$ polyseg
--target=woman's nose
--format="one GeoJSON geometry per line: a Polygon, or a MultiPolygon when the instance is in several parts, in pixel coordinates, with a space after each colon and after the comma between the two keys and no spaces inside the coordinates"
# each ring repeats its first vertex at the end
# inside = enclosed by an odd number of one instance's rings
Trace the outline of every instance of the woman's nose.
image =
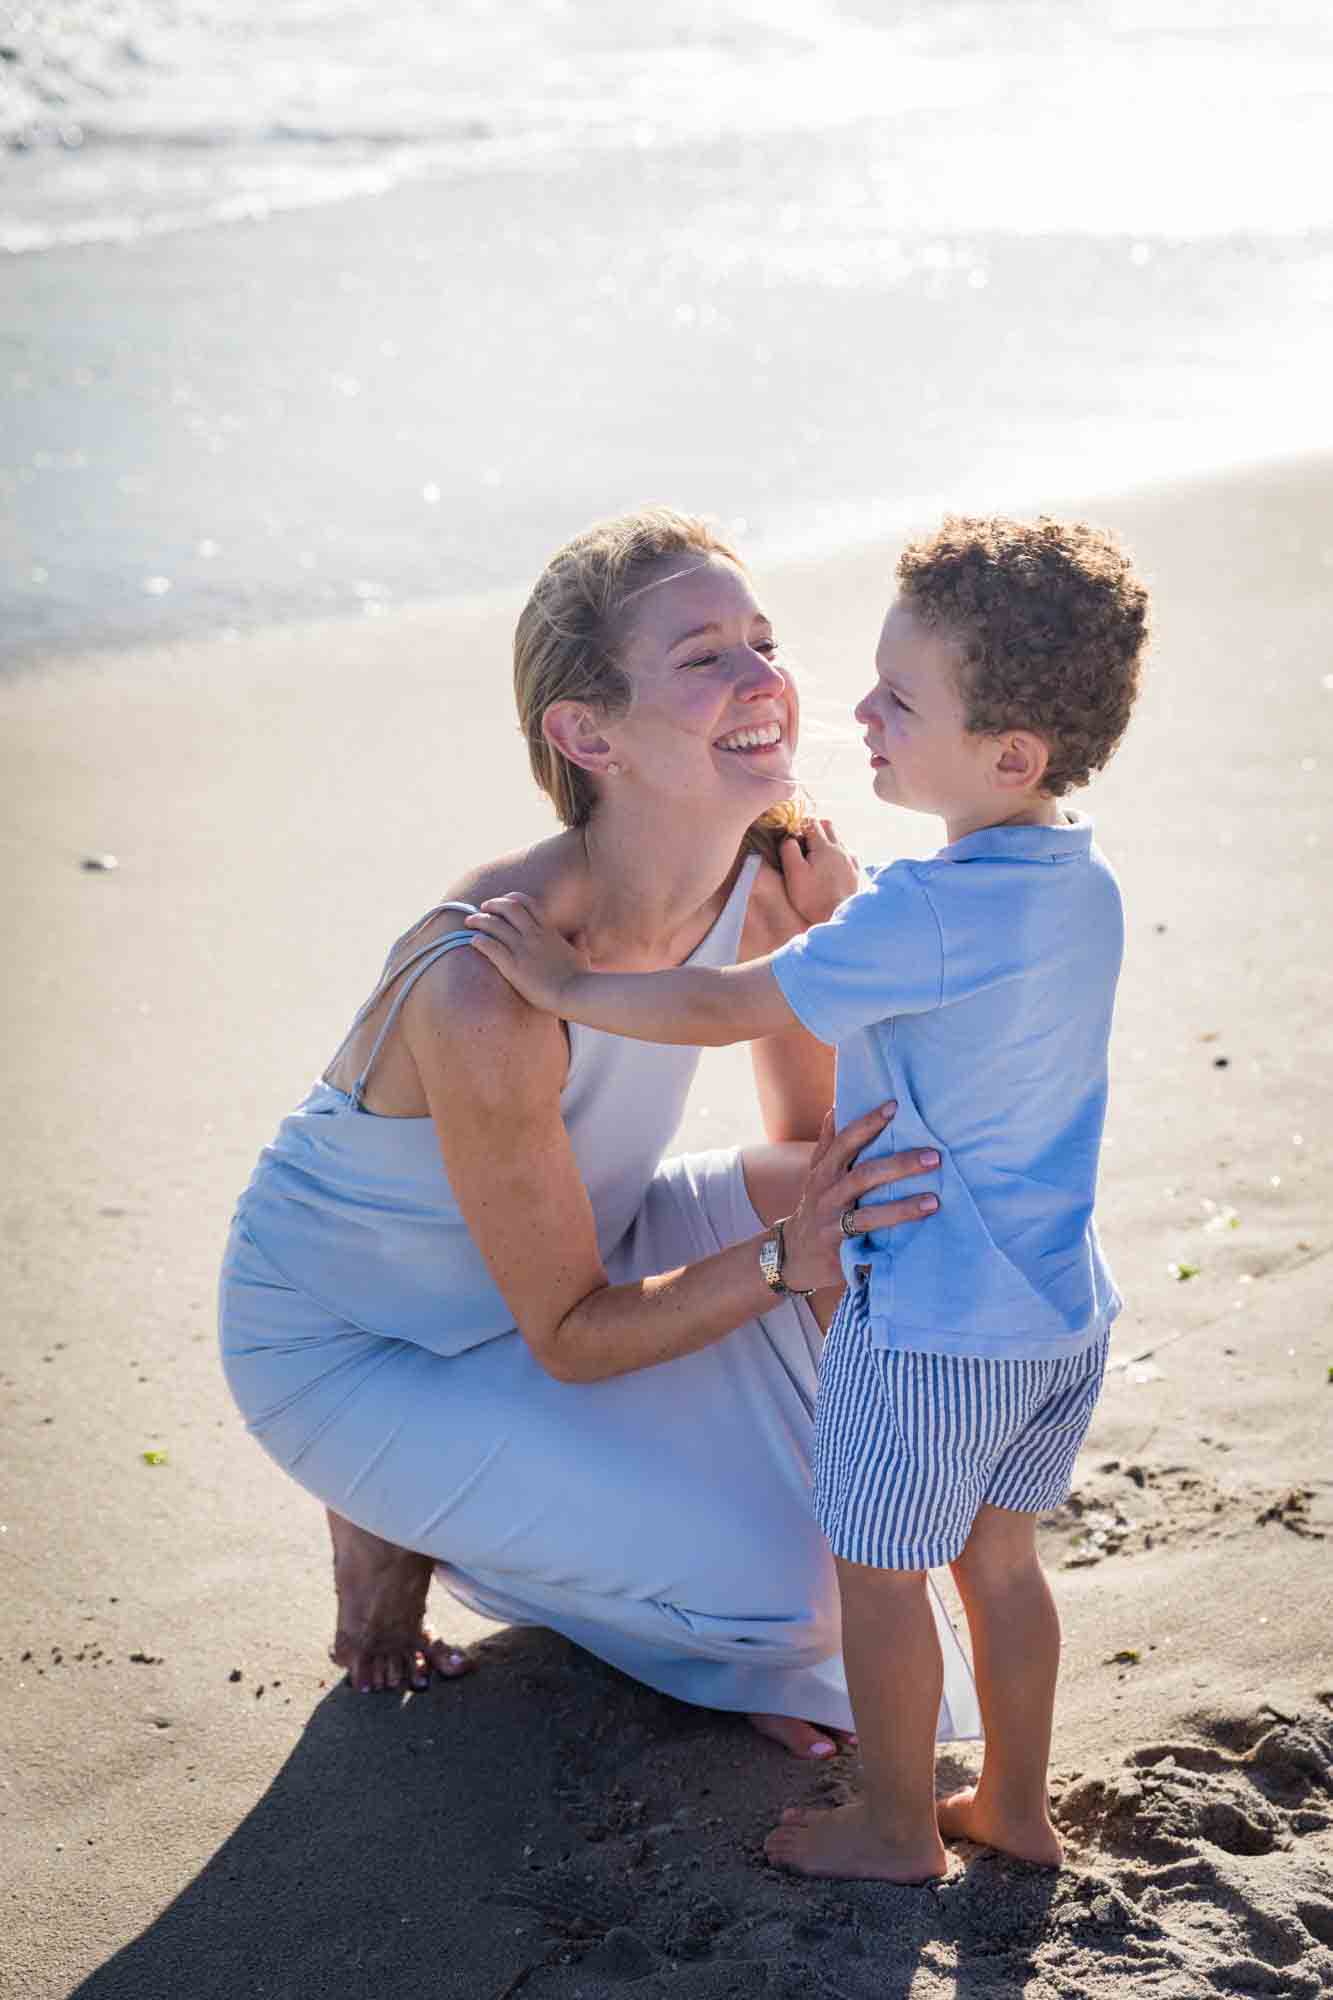
{"type": "Polygon", "coordinates": [[[772,694],[784,690],[788,684],[789,677],[777,660],[751,650],[742,668],[740,693],[746,698],[772,694]]]}

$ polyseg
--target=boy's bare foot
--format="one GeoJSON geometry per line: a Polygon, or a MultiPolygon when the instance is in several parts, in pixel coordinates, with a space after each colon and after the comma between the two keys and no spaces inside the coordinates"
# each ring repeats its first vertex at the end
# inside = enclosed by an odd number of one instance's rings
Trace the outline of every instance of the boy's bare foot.
{"type": "Polygon", "coordinates": [[[963,1839],[1041,1866],[1059,1867],[1063,1860],[1062,1844],[1047,1815],[1024,1820],[1012,1819],[978,1801],[976,1787],[968,1787],[937,1801],[937,1819],[943,1840],[963,1839]]]}
{"type": "Polygon", "coordinates": [[[466,1657],[432,1635],[423,1618],[433,1559],[389,1543],[326,1510],[332,1541],[338,1620],[329,1658],[347,1670],[350,1685],[360,1693],[410,1686],[424,1690],[434,1672],[451,1679],[470,1670],[466,1657]]]}
{"type": "Polygon", "coordinates": [[[764,1850],[775,1865],[810,1876],[884,1880],[902,1885],[918,1885],[945,1876],[949,1860],[938,1838],[919,1847],[900,1846],[885,1838],[872,1824],[865,1800],[825,1810],[794,1808],[785,1812],[782,1823],[767,1836],[764,1850]]]}
{"type": "Polygon", "coordinates": [[[843,1750],[856,1747],[857,1739],[853,1733],[823,1728],[793,1717],[771,1714],[751,1714],[746,1718],[758,1733],[778,1743],[794,1756],[803,1759],[824,1759],[833,1757],[843,1750]]]}

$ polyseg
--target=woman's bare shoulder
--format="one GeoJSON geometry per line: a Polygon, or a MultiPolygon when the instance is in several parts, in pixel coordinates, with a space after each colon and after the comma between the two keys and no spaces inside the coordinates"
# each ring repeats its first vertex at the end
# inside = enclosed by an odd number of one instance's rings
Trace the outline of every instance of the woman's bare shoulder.
{"type": "Polygon", "coordinates": [[[582,849],[574,847],[568,834],[561,834],[482,864],[453,879],[442,889],[439,901],[394,942],[389,956],[392,963],[408,948],[417,949],[464,925],[466,912],[443,906],[460,902],[476,908],[489,898],[516,891],[531,896],[538,904],[563,903],[569,898],[582,849]]]}
{"type": "Polygon", "coordinates": [[[511,852],[471,869],[446,890],[446,899],[477,904],[496,895],[518,891],[542,900],[562,895],[583,861],[583,843],[566,832],[511,852]]]}
{"type": "MultiPolygon", "coordinates": [[[[457,948],[442,956],[412,991],[405,1008],[405,1029],[419,1061],[427,1048],[454,1067],[468,1068],[470,1058],[486,1055],[485,1073],[494,1075],[497,1058],[518,1064],[529,1086],[542,1097],[553,1084],[558,1091],[567,1066],[567,1046],[559,1023],[529,1006],[479,954],[457,948]]],[[[572,880],[582,849],[572,850],[567,836],[558,836],[475,867],[449,885],[441,901],[479,905],[490,897],[517,891],[531,896],[539,906],[566,902],[576,889],[572,880]]],[[[465,924],[465,912],[435,907],[394,948],[394,957],[405,957],[465,924]]],[[[513,1090],[515,1075],[505,1078],[505,1087],[513,1090]]]]}
{"type": "Polygon", "coordinates": [[[510,1114],[557,1102],[568,1070],[568,1047],[560,1021],[529,1006],[490,964],[472,950],[456,949],[443,956],[413,988],[403,1009],[404,1036],[429,1099],[432,1095],[429,1073],[448,1080],[451,1097],[462,1095],[510,1114]]]}

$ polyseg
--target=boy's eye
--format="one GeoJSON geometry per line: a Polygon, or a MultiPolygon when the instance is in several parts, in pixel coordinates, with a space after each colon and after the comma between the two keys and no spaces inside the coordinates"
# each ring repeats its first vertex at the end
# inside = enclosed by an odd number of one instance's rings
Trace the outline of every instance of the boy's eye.
{"type": "Polygon", "coordinates": [[[752,649],[770,658],[776,656],[779,651],[779,642],[775,639],[771,638],[755,642],[752,649]]]}
{"type": "Polygon", "coordinates": [[[906,702],[893,690],[889,690],[890,698],[895,707],[910,714],[912,711],[906,702]]]}

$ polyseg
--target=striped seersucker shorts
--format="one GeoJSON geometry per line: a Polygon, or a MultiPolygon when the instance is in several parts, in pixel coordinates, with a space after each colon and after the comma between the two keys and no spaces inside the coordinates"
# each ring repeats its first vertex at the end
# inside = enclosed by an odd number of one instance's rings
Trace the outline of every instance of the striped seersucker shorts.
{"type": "Polygon", "coordinates": [[[841,1303],[825,1344],[818,1391],[814,1464],[816,1517],[835,1554],[846,1560],[889,1569],[921,1569],[949,1564],[961,1553],[982,1504],[1028,1513],[1043,1513],[1068,1497],[1075,1459],[1086,1434],[1104,1374],[1110,1332],[1066,1358],[1013,1360],[876,1348],[871,1343],[866,1287],[852,1286],[841,1303]]]}

